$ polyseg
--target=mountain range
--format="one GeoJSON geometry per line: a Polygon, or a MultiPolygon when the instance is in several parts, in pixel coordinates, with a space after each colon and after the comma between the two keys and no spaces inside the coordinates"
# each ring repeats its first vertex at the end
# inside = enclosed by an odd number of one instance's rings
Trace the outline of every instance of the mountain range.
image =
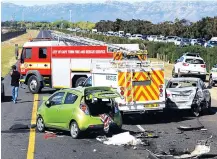
{"type": "Polygon", "coordinates": [[[32,6],[16,5],[12,3],[2,3],[1,8],[1,17],[2,21],[12,20],[21,21],[19,20],[32,21],[48,21],[50,22],[58,20],[70,20],[70,9],[71,11],[71,22],[86,21],[97,22],[101,20],[110,20],[114,21],[118,18],[125,20],[138,19],[147,20],[152,22],[157,23],[165,21],[174,21],[176,18],[181,19],[186,19],[194,22],[208,16],[211,17],[217,16],[217,0],[207,1],[175,1],[171,0],[161,1],[155,0],[153,1],[149,1],[129,3],[125,2],[115,1],[108,1],[104,3],[85,3],[81,4],[71,3],[64,3],[44,5],[36,5],[32,6]]]}

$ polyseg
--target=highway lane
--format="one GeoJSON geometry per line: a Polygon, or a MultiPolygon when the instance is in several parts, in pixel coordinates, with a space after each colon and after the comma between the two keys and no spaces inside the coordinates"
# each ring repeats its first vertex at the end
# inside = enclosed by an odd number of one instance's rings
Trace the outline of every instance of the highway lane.
{"type": "Polygon", "coordinates": [[[51,31],[45,30],[40,30],[40,31],[37,37],[35,38],[51,38],[52,36],[51,35],[51,31]]]}
{"type": "MultiPolygon", "coordinates": [[[[6,101],[1,103],[2,127],[1,131],[2,133],[2,158],[11,159],[20,159],[27,158],[27,154],[29,141],[34,148],[32,151],[32,155],[36,158],[40,159],[79,158],[125,158],[123,159],[132,158],[146,158],[147,152],[143,149],[146,148],[158,151],[167,151],[171,148],[175,148],[178,150],[182,151],[186,148],[192,150],[197,140],[207,138],[211,135],[213,135],[213,141],[211,149],[211,153],[215,153],[217,149],[216,142],[217,144],[217,126],[216,122],[217,118],[216,110],[217,104],[213,97],[212,102],[213,110],[213,115],[206,115],[199,118],[199,121],[209,130],[205,131],[191,131],[180,134],[178,133],[177,127],[181,125],[187,125],[198,126],[198,122],[196,118],[192,117],[185,113],[167,114],[162,114],[162,113],[131,116],[127,117],[124,122],[123,129],[126,131],[140,132],[141,131],[137,125],[139,124],[144,130],[152,130],[159,135],[159,138],[153,139],[148,139],[151,145],[150,146],[135,150],[131,147],[106,146],[96,140],[96,134],[86,134],[83,139],[73,140],[67,132],[55,131],[58,137],[45,139],[44,133],[36,132],[34,140],[29,138],[29,129],[22,129],[24,130],[17,129],[13,131],[9,130],[11,126],[20,126],[16,124],[21,124],[24,126],[29,126],[32,118],[32,112],[35,102],[39,108],[43,96],[51,95],[52,91],[47,89],[43,90],[41,94],[39,94],[37,101],[33,101],[34,97],[31,93],[29,93],[26,86],[19,89],[19,100],[17,104],[13,104],[11,100],[10,76],[6,76],[4,82],[5,85],[6,101]]],[[[212,96],[216,96],[217,86],[211,90],[212,96]]]]}

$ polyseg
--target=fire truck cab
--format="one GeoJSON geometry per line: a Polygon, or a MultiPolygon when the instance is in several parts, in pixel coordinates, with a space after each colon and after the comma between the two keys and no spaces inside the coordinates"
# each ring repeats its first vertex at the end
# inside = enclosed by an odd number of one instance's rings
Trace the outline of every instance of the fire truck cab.
{"type": "Polygon", "coordinates": [[[49,40],[47,41],[34,41],[26,42],[23,46],[20,58],[18,62],[18,68],[21,73],[22,77],[21,82],[27,85],[31,93],[36,93],[40,92],[42,88],[46,87],[55,88],[69,88],[78,86],[82,82],[84,81],[90,76],[91,64],[94,60],[105,59],[113,59],[113,54],[108,52],[107,46],[71,46],[67,43],[62,41],[53,41],[49,40]]]}

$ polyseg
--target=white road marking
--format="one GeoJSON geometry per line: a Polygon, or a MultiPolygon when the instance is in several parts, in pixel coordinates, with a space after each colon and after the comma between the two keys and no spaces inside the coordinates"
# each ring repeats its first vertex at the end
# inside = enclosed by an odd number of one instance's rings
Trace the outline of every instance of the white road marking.
{"type": "Polygon", "coordinates": [[[143,129],[141,125],[136,125],[138,129],[139,129],[143,132],[145,132],[145,131],[144,127],[143,129]]]}

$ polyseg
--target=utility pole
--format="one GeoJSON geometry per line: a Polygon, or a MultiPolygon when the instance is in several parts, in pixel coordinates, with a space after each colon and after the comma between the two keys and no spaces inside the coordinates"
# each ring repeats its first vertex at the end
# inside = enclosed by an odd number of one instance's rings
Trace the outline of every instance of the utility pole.
{"type": "Polygon", "coordinates": [[[72,22],[71,17],[71,11],[73,10],[69,10],[70,12],[70,22],[72,22]]]}
{"type": "Polygon", "coordinates": [[[24,11],[22,11],[22,17],[21,28],[23,28],[24,18],[24,11]]]}

